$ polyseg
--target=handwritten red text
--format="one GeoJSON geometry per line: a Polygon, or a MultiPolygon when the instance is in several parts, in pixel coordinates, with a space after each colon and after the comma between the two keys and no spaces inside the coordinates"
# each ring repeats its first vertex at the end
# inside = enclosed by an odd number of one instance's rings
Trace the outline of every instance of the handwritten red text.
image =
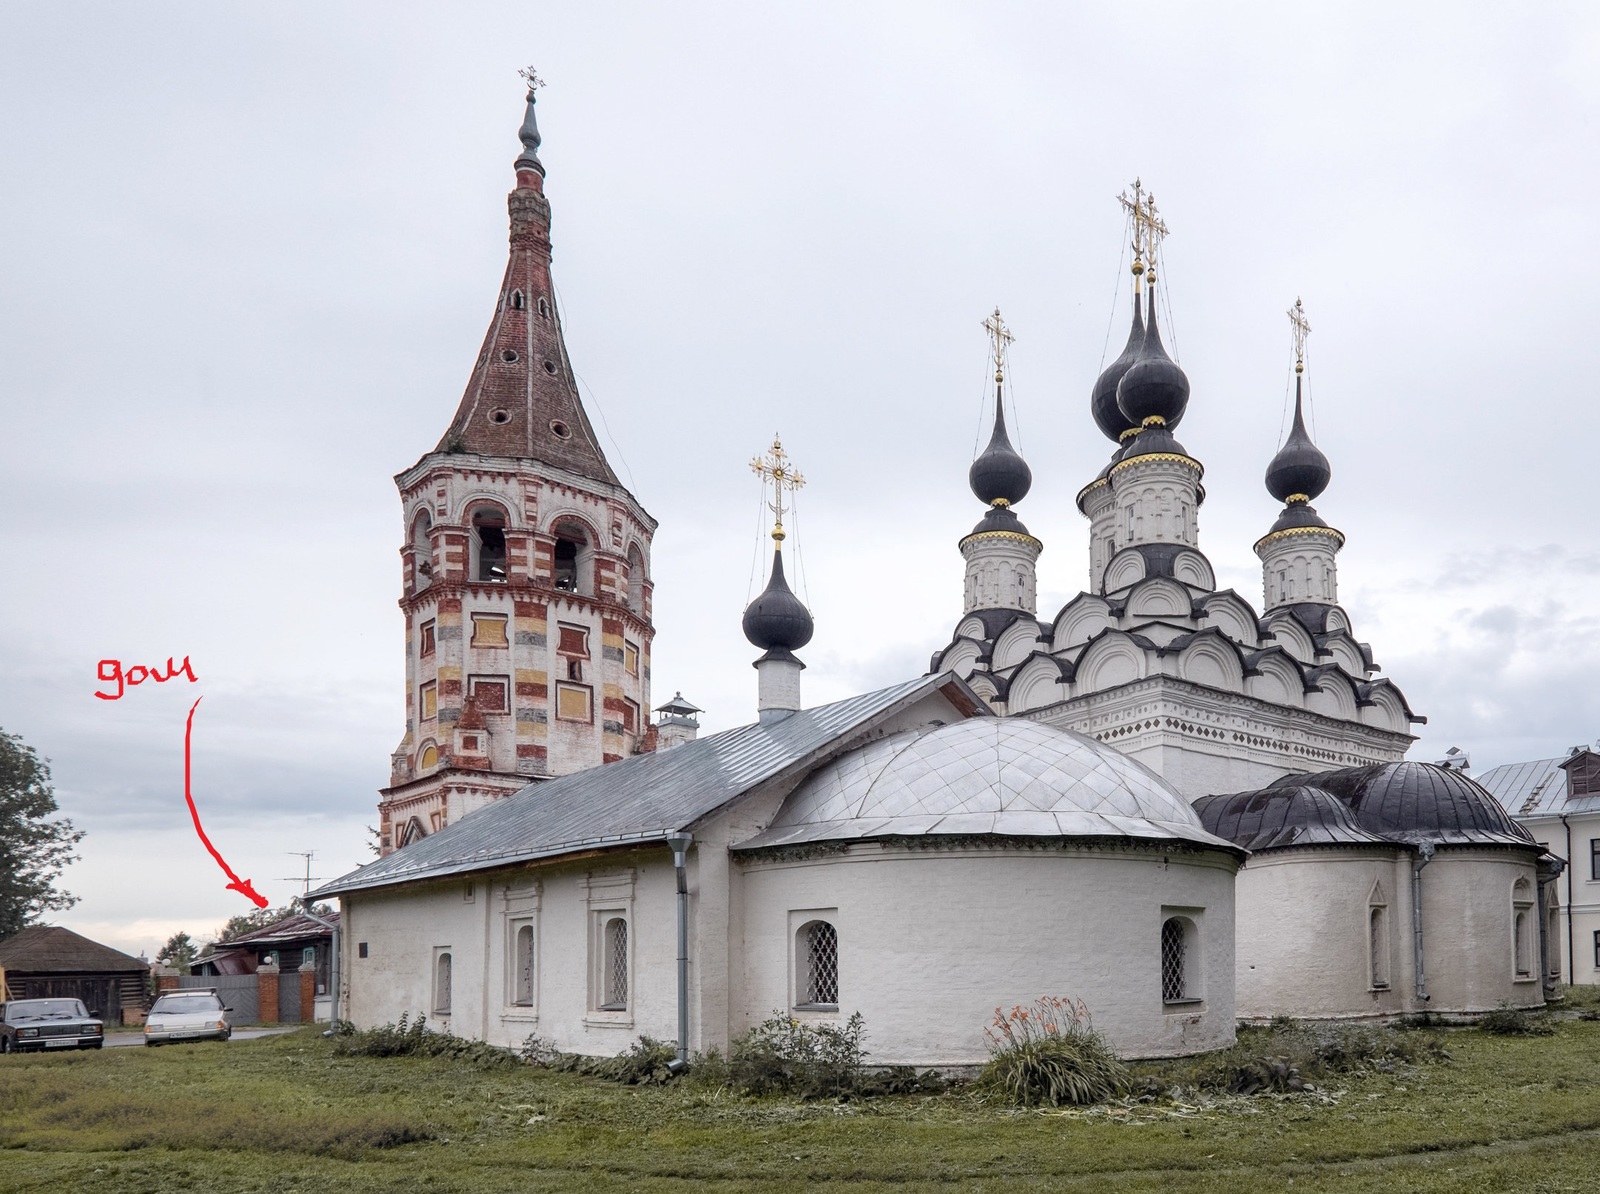
{"type": "Polygon", "coordinates": [[[112,659],[101,660],[98,664],[98,679],[102,684],[115,684],[115,692],[96,691],[94,695],[101,700],[119,700],[125,695],[126,688],[137,686],[149,680],[162,683],[184,676],[192,683],[198,680],[191,666],[190,659],[186,656],[180,665],[175,668],[171,656],[166,662],[164,675],[159,665],[153,668],[137,664],[126,668],[122,662],[112,659]]]}

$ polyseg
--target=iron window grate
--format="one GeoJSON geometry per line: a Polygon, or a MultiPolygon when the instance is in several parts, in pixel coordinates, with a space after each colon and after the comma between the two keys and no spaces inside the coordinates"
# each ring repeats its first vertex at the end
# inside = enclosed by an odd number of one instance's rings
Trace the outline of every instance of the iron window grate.
{"type": "Polygon", "coordinates": [[[807,971],[803,1004],[814,1006],[836,1006],[838,1002],[838,944],[835,926],[825,921],[817,921],[807,927],[806,942],[807,971]]]}
{"type": "Polygon", "coordinates": [[[1161,971],[1162,995],[1164,1002],[1181,1002],[1186,1000],[1185,966],[1186,960],[1186,944],[1184,926],[1178,918],[1172,918],[1164,922],[1161,933],[1161,971]]]}

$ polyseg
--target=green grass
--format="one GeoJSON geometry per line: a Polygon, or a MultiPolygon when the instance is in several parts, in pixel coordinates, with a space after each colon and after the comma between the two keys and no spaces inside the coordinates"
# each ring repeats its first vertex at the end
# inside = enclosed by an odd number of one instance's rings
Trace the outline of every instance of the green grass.
{"type": "MultiPolygon", "coordinates": [[[[0,1065],[0,1192],[139,1194],[177,1190],[364,1194],[368,1192],[680,1191],[695,1194],[731,1191],[1190,1191],[1231,1194],[1260,1189],[1451,1192],[1590,1190],[1600,1146],[1600,1023],[1565,1019],[1549,1037],[1497,1037],[1471,1029],[1443,1033],[1450,1060],[1328,1075],[1312,1092],[1249,1097],[1192,1095],[1090,1108],[1008,1111],[968,1091],[839,1103],[744,1099],[691,1086],[633,1087],[537,1069],[481,1070],[429,1058],[339,1057],[313,1030],[247,1042],[5,1058],[0,1065]]],[[[1188,1061],[1167,1071],[1174,1081],[1194,1071],[1188,1061]]]]}

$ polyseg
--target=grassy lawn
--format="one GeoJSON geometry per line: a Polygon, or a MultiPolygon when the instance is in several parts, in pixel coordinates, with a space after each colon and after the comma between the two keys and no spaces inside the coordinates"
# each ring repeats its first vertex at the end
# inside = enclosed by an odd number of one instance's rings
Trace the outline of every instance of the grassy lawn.
{"type": "Polygon", "coordinates": [[[1600,1021],[1567,1020],[1548,1037],[1497,1037],[1466,1028],[1444,1035],[1451,1061],[1345,1076],[1305,1094],[1126,1103],[1089,1110],[1010,1112],[963,1092],[827,1104],[745,1099],[686,1086],[635,1088],[532,1068],[483,1072],[436,1059],[339,1057],[314,1030],[234,1044],[7,1057],[0,1066],[0,1191],[129,1194],[170,1190],[312,1192],[739,1191],[751,1190],[1194,1191],[1235,1194],[1262,1189],[1365,1191],[1585,1191],[1595,1189],[1600,1146],[1600,1021]]]}

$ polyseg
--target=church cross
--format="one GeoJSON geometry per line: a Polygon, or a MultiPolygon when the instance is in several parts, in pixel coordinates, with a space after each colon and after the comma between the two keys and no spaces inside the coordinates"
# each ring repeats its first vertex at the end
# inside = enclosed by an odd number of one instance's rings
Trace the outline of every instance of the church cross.
{"type": "Polygon", "coordinates": [[[531,65],[518,71],[519,76],[524,80],[530,93],[537,88],[546,86],[545,81],[537,75],[535,68],[531,65]]]}
{"type": "Polygon", "coordinates": [[[790,508],[792,508],[792,493],[805,485],[805,479],[793,465],[783,447],[776,433],[771,447],[765,455],[752,458],[750,464],[751,470],[763,478],[763,486],[768,481],[772,482],[775,501],[767,505],[776,515],[772,536],[775,542],[781,543],[785,537],[782,521],[785,503],[784,498],[786,491],[791,495],[790,508]]]}
{"type": "Polygon", "coordinates": [[[1003,321],[1000,310],[997,306],[992,315],[984,320],[982,325],[989,334],[992,342],[992,354],[995,366],[995,380],[998,384],[1003,381],[1003,373],[1006,347],[1014,341],[1014,337],[1003,321]]]}
{"type": "Polygon", "coordinates": [[[1160,216],[1152,194],[1144,190],[1141,180],[1136,177],[1131,194],[1126,190],[1118,197],[1121,205],[1128,213],[1132,224],[1134,260],[1133,272],[1137,275],[1144,273],[1146,262],[1153,271],[1159,247],[1169,230],[1160,216]]]}
{"type": "Polygon", "coordinates": [[[1291,323],[1296,360],[1295,369],[1296,374],[1304,373],[1305,342],[1312,328],[1305,315],[1302,301],[1298,296],[1295,304],[1287,313],[1291,323]]]}

